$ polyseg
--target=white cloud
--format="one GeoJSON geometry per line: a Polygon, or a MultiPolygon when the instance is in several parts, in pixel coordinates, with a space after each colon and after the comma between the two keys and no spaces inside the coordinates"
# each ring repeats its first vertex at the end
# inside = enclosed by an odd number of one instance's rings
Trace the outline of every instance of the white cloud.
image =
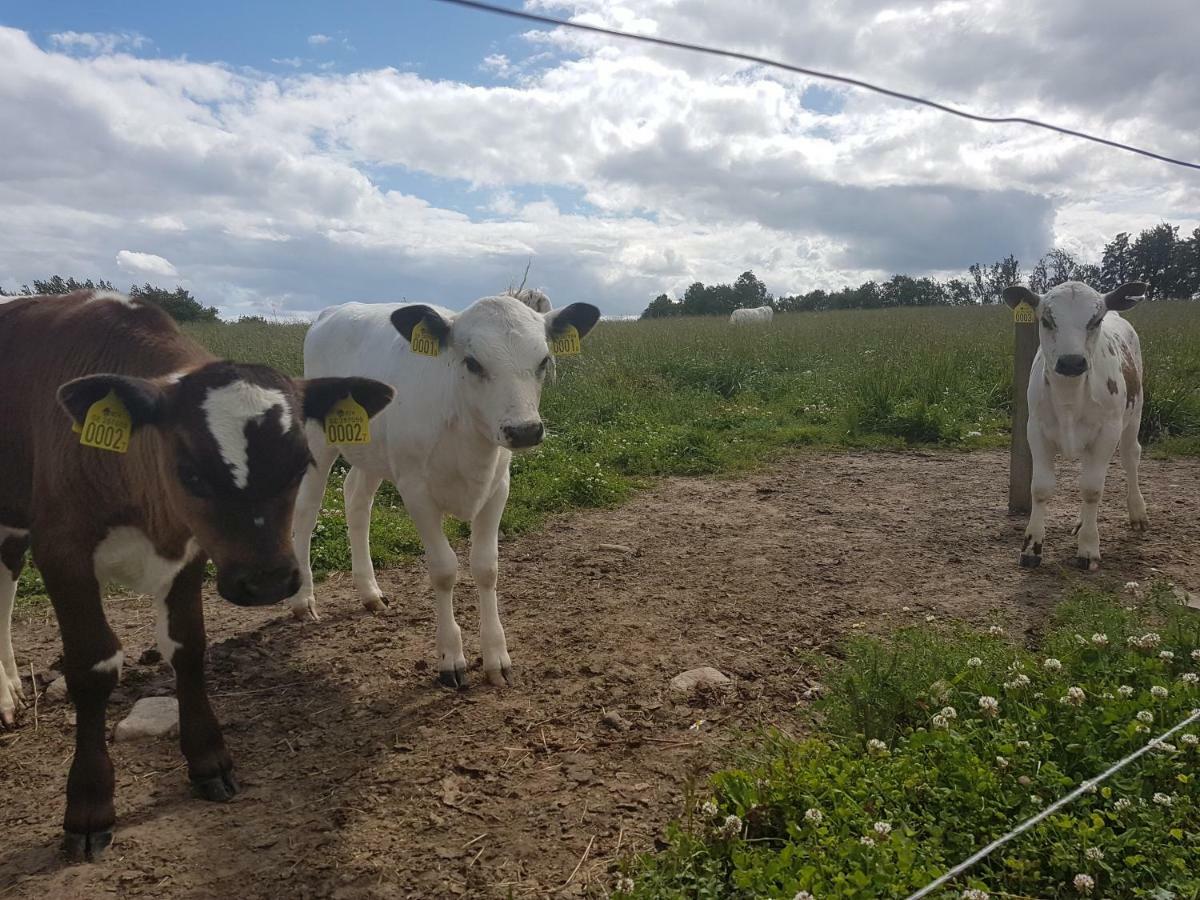
{"type": "MultiPolygon", "coordinates": [[[[271,303],[299,313],[344,300],[419,298],[457,305],[509,283],[533,256],[532,278],[557,300],[590,299],[610,313],[635,312],[660,291],[682,291],[691,281],[729,280],[750,267],[776,292],[839,286],[900,271],[943,274],[1016,251],[1028,265],[1053,242],[1093,255],[1113,232],[1161,221],[1199,225],[1200,181],[1178,169],[1014,125],[990,129],[858,92],[768,70],[577,35],[531,38],[529,55],[493,53],[478,64],[509,83],[485,87],[389,69],[273,75],[183,60],[143,59],[101,50],[88,57],[44,51],[20,31],[0,28],[0,114],[8,125],[0,169],[0,273],[15,284],[55,273],[107,278],[122,247],[153,247],[187,272],[197,296],[233,315],[271,303]]],[[[710,0],[644,0],[635,13],[608,0],[538,5],[622,27],[739,48],[883,81],[970,108],[1037,115],[1188,155],[1200,144],[1200,120],[1177,111],[1200,108],[1200,80],[1189,77],[1186,48],[1200,43],[1199,16],[1141,11],[1144,22],[1110,3],[997,4],[932,3],[876,3],[769,0],[735,6],[710,0]],[[1151,33],[1163,48],[1147,57],[1151,33]]]]}
{"type": "Polygon", "coordinates": [[[178,277],[178,271],[168,260],[158,255],[128,250],[121,250],[116,255],[117,266],[124,272],[138,276],[173,277],[178,277]]]}
{"type": "Polygon", "coordinates": [[[149,43],[145,37],[135,32],[98,33],[66,31],[51,34],[50,39],[55,46],[68,51],[76,51],[97,54],[112,54],[119,48],[138,49],[149,43]]]}
{"type": "Polygon", "coordinates": [[[307,43],[312,46],[324,45],[330,43],[332,39],[330,36],[320,33],[308,35],[307,43]]]}

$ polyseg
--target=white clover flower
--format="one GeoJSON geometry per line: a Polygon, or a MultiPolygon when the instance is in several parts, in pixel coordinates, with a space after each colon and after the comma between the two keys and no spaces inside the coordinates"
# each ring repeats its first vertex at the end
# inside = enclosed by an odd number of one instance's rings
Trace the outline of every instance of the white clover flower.
{"type": "Polygon", "coordinates": [[[1114,695],[1110,692],[1106,692],[1102,693],[1101,698],[1104,700],[1111,700],[1115,699],[1114,695]]]}
{"type": "Polygon", "coordinates": [[[955,708],[950,706],[945,706],[940,712],[941,715],[946,718],[952,720],[956,719],[957,715],[955,708]]]}
{"type": "Polygon", "coordinates": [[[1140,586],[1138,582],[1134,581],[1130,581],[1125,583],[1124,588],[1126,591],[1132,593],[1137,591],[1140,586]]]}
{"type": "Polygon", "coordinates": [[[1196,649],[1191,652],[1190,657],[1195,661],[1200,662],[1200,649],[1196,649]]]}
{"type": "Polygon", "coordinates": [[[1153,713],[1147,710],[1140,710],[1136,716],[1137,720],[1142,723],[1148,725],[1153,723],[1154,719],[1153,713]]]}
{"type": "Polygon", "coordinates": [[[1154,742],[1153,746],[1155,750],[1164,753],[1172,753],[1177,752],[1178,747],[1168,742],[1159,740],[1154,742]]]}
{"type": "Polygon", "coordinates": [[[793,900],[815,900],[814,895],[807,891],[801,891],[794,895],[793,900]]]}
{"type": "Polygon", "coordinates": [[[1195,684],[1200,683],[1200,674],[1189,672],[1183,674],[1181,677],[1181,681],[1188,684],[1195,684]]]}
{"type": "Polygon", "coordinates": [[[1005,629],[998,625],[993,625],[988,628],[988,634],[992,636],[1003,636],[1005,633],[1005,629]]]}
{"type": "Polygon", "coordinates": [[[1046,670],[1054,672],[1060,671],[1062,668],[1062,662],[1056,658],[1048,658],[1044,661],[1043,666],[1046,670]]]}
{"type": "Polygon", "coordinates": [[[1122,812],[1132,807],[1132,801],[1127,798],[1119,798],[1114,804],[1114,810],[1118,812],[1122,812]]]}
{"type": "Polygon", "coordinates": [[[1045,698],[1045,693],[1038,691],[1033,694],[1033,698],[1036,700],[1041,700],[1045,698]]]}
{"type": "Polygon", "coordinates": [[[1076,645],[1082,647],[1087,645],[1087,640],[1080,634],[1076,633],[1073,637],[1074,641],[1076,645]]]}
{"type": "Polygon", "coordinates": [[[930,686],[930,696],[939,702],[944,702],[950,696],[950,689],[948,684],[943,681],[938,681],[930,686]]]}
{"type": "Polygon", "coordinates": [[[1140,637],[1129,637],[1129,643],[1143,650],[1152,650],[1159,646],[1161,639],[1160,635],[1156,633],[1151,632],[1145,634],[1140,637]]]}
{"type": "Polygon", "coordinates": [[[1168,662],[1173,661],[1174,657],[1174,653],[1168,650],[1164,650],[1159,653],[1159,658],[1164,661],[1168,662]]]}
{"type": "Polygon", "coordinates": [[[1001,756],[996,756],[996,763],[1001,770],[1009,768],[1009,761],[1005,757],[1001,756]]]}
{"type": "Polygon", "coordinates": [[[889,822],[883,821],[879,821],[873,824],[873,831],[882,839],[887,839],[890,835],[892,831],[892,826],[889,822]]]}
{"type": "Polygon", "coordinates": [[[1099,847],[1090,847],[1085,850],[1085,857],[1092,861],[1102,861],[1104,858],[1104,853],[1099,847]]]}
{"type": "Polygon", "coordinates": [[[616,891],[623,893],[632,893],[635,887],[633,879],[627,876],[621,876],[616,883],[616,891]]]}
{"type": "Polygon", "coordinates": [[[1190,733],[1180,736],[1180,742],[1183,746],[1194,747],[1200,745],[1200,737],[1195,734],[1190,733]]]}
{"type": "Polygon", "coordinates": [[[1020,672],[1010,681],[1004,683],[1005,690],[1017,690],[1026,687],[1031,683],[1029,677],[1020,672]]]}
{"type": "Polygon", "coordinates": [[[982,714],[987,717],[996,717],[999,713],[999,704],[996,698],[984,695],[980,697],[978,702],[979,708],[982,714]]]}
{"type": "Polygon", "coordinates": [[[1134,692],[1134,687],[1127,685],[1121,685],[1118,689],[1118,693],[1123,697],[1128,697],[1132,696],[1134,692]]]}
{"type": "Polygon", "coordinates": [[[986,891],[979,889],[965,889],[961,895],[962,900],[990,900],[990,896],[986,891]]]}
{"type": "Polygon", "coordinates": [[[1026,740],[1019,740],[1016,742],[1016,746],[1018,749],[1025,750],[1029,749],[1031,746],[1030,742],[1026,740]]]}
{"type": "Polygon", "coordinates": [[[1142,724],[1138,724],[1135,728],[1135,733],[1139,733],[1148,734],[1150,730],[1149,726],[1142,724]]]}
{"type": "Polygon", "coordinates": [[[983,662],[981,658],[977,657],[973,657],[967,660],[967,666],[971,668],[978,668],[982,666],[983,662]]]}
{"type": "Polygon", "coordinates": [[[1086,699],[1086,695],[1083,689],[1077,686],[1073,686],[1069,688],[1066,696],[1062,698],[1062,702],[1076,706],[1082,706],[1086,699]]]}
{"type": "Polygon", "coordinates": [[[932,717],[932,725],[938,729],[948,729],[950,725],[949,720],[945,717],[939,714],[932,717]]]}
{"type": "Polygon", "coordinates": [[[729,815],[719,829],[720,836],[727,839],[732,839],[740,835],[743,825],[742,821],[737,815],[729,815]]]}
{"type": "Polygon", "coordinates": [[[1091,638],[1092,644],[1098,647],[1103,647],[1108,645],[1109,641],[1108,636],[1103,633],[1094,633],[1091,638]]]}
{"type": "Polygon", "coordinates": [[[1173,804],[1173,797],[1163,793],[1155,793],[1152,798],[1153,802],[1161,806],[1168,807],[1173,804]]]}
{"type": "Polygon", "coordinates": [[[707,800],[701,807],[702,814],[710,818],[716,816],[718,812],[718,805],[712,800],[707,800]]]}
{"type": "Polygon", "coordinates": [[[1032,795],[1028,798],[1033,805],[1038,806],[1042,805],[1043,799],[1036,795],[1032,795]]]}
{"type": "Polygon", "coordinates": [[[818,808],[808,808],[804,814],[805,820],[815,825],[819,825],[823,819],[823,813],[818,808]]]}
{"type": "Polygon", "coordinates": [[[1151,695],[1158,699],[1163,699],[1167,697],[1169,693],[1167,688],[1157,685],[1151,687],[1151,695]]]}
{"type": "Polygon", "coordinates": [[[888,749],[886,743],[881,740],[873,738],[867,741],[867,750],[872,755],[884,755],[888,753],[888,749]]]}
{"type": "Polygon", "coordinates": [[[871,847],[875,847],[875,839],[869,835],[865,835],[860,838],[860,843],[866,846],[871,847]]]}
{"type": "Polygon", "coordinates": [[[926,615],[925,619],[926,623],[932,623],[937,620],[935,615],[929,614],[931,615],[926,615]]]}
{"type": "Polygon", "coordinates": [[[1094,795],[1098,793],[1099,789],[1095,782],[1089,782],[1086,787],[1086,792],[1089,794],[1094,795]]]}
{"type": "Polygon", "coordinates": [[[1095,880],[1090,875],[1084,874],[1077,874],[1073,881],[1074,888],[1078,893],[1086,895],[1091,894],[1095,886],[1095,880]]]}

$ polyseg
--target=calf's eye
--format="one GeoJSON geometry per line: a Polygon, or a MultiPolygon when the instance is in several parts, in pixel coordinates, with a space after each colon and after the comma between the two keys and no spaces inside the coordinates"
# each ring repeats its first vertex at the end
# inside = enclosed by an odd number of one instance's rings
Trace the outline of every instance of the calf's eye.
{"type": "Polygon", "coordinates": [[[485,371],[481,364],[472,356],[467,356],[464,360],[464,364],[468,370],[474,375],[482,377],[485,373],[485,371]]]}
{"type": "Polygon", "coordinates": [[[205,479],[190,467],[184,466],[179,469],[179,477],[183,486],[189,493],[198,498],[207,498],[212,496],[212,489],[205,479]]]}
{"type": "Polygon", "coordinates": [[[546,372],[551,361],[551,358],[548,354],[541,362],[538,367],[537,371],[539,375],[543,374],[546,372]]]}
{"type": "Polygon", "coordinates": [[[1041,321],[1042,326],[1048,329],[1053,329],[1054,326],[1052,321],[1044,316],[1041,321]]]}

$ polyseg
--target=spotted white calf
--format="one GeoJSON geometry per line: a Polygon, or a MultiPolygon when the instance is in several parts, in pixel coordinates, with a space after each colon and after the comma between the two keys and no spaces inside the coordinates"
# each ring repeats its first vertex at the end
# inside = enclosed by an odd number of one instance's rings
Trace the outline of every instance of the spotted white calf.
{"type": "Polygon", "coordinates": [[[274,603],[294,593],[300,580],[290,538],[296,492],[312,460],[302,423],[321,421],[335,404],[352,395],[369,413],[378,412],[393,396],[389,386],[364,379],[328,379],[297,383],[268,367],[218,361],[184,335],[161,308],[109,292],[82,291],[56,297],[22,297],[0,304],[0,474],[0,726],[14,728],[23,693],[11,641],[11,613],[18,575],[30,546],[56,613],[63,642],[63,670],[77,713],[76,746],[67,783],[64,849],[72,859],[96,859],[112,841],[114,772],[106,747],[106,702],[121,673],[124,653],[104,614],[100,593],[112,582],[154,597],[159,648],[176,671],[181,745],[194,789],[207,800],[227,800],[237,791],[233,765],[206,694],[203,665],[206,644],[200,591],[208,558],[216,567],[218,592],[238,606],[274,603]]]}
{"type": "Polygon", "coordinates": [[[730,320],[731,324],[744,324],[767,323],[773,320],[773,309],[768,306],[754,308],[742,308],[734,310],[731,315],[730,320]]]}
{"type": "Polygon", "coordinates": [[[1055,454],[1080,461],[1079,486],[1083,503],[1075,530],[1078,538],[1076,563],[1085,570],[1099,569],[1100,554],[1097,514],[1109,464],[1118,445],[1127,482],[1127,503],[1130,526],[1139,531],[1149,526],[1137,474],[1142,450],[1138,439],[1143,401],[1143,365],[1138,335],[1118,313],[1132,307],[1148,288],[1144,283],[1128,283],[1103,296],[1082,282],[1066,282],[1041,296],[1020,285],[1007,288],[1002,297],[1013,308],[1023,301],[1035,309],[1039,319],[1040,347],[1033,362],[1028,389],[1029,417],[1027,431],[1032,454],[1032,508],[1020,559],[1022,566],[1037,566],[1041,562],[1045,536],[1046,507],[1056,487],[1055,454]]]}
{"type": "Polygon", "coordinates": [[[344,489],[354,580],[365,607],[376,611],[384,605],[369,553],[369,522],[374,493],[385,478],[396,485],[420,535],[437,604],[437,649],[440,681],[449,686],[464,686],[466,662],[452,604],[458,561],[441,527],[444,515],[471,522],[470,565],[480,597],[481,656],[488,680],[500,685],[509,679],[510,661],[497,602],[499,524],[509,492],[509,473],[512,450],[540,444],[545,430],[538,410],[543,383],[555,365],[549,342],[573,327],[582,338],[600,317],[595,306],[579,303],[541,314],[511,296],[482,298],[460,313],[425,305],[393,307],[352,303],[323,312],[307,335],[304,354],[306,375],[313,377],[352,373],[381,379],[397,386],[397,402],[374,424],[369,444],[330,446],[316,429],[309,435],[317,467],[306,479],[297,502],[296,549],[304,583],[290,603],[296,616],[317,618],[310,565],[310,543],[330,468],[340,452],[351,465],[344,489]]]}

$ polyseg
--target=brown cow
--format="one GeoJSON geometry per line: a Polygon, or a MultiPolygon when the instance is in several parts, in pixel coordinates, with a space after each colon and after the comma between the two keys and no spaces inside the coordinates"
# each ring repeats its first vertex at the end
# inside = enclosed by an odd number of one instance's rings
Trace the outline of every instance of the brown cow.
{"type": "Polygon", "coordinates": [[[217,591],[236,605],[272,604],[296,592],[300,579],[291,541],[293,506],[299,485],[311,461],[303,421],[324,419],[334,405],[350,395],[372,416],[389,403],[394,391],[380,382],[355,377],[294,381],[270,368],[217,360],[183,334],[162,309],[110,292],[82,291],[59,297],[28,297],[0,303],[0,689],[0,721],[10,727],[23,693],[9,638],[13,597],[27,546],[41,571],[61,629],[65,679],[77,711],[76,750],[68,779],[64,849],[72,859],[94,859],[112,842],[114,775],[105,743],[105,706],[123,665],[123,652],[103,613],[100,591],[113,581],[155,598],[158,646],[176,671],[181,745],[196,793],[208,800],[226,801],[237,791],[232,762],[206,694],[203,667],[205,642],[200,590],[207,559],[217,567],[217,591]],[[128,413],[128,433],[123,443],[117,427],[104,435],[88,415],[128,413]],[[81,445],[83,440],[126,446],[123,452],[81,445]]]}

